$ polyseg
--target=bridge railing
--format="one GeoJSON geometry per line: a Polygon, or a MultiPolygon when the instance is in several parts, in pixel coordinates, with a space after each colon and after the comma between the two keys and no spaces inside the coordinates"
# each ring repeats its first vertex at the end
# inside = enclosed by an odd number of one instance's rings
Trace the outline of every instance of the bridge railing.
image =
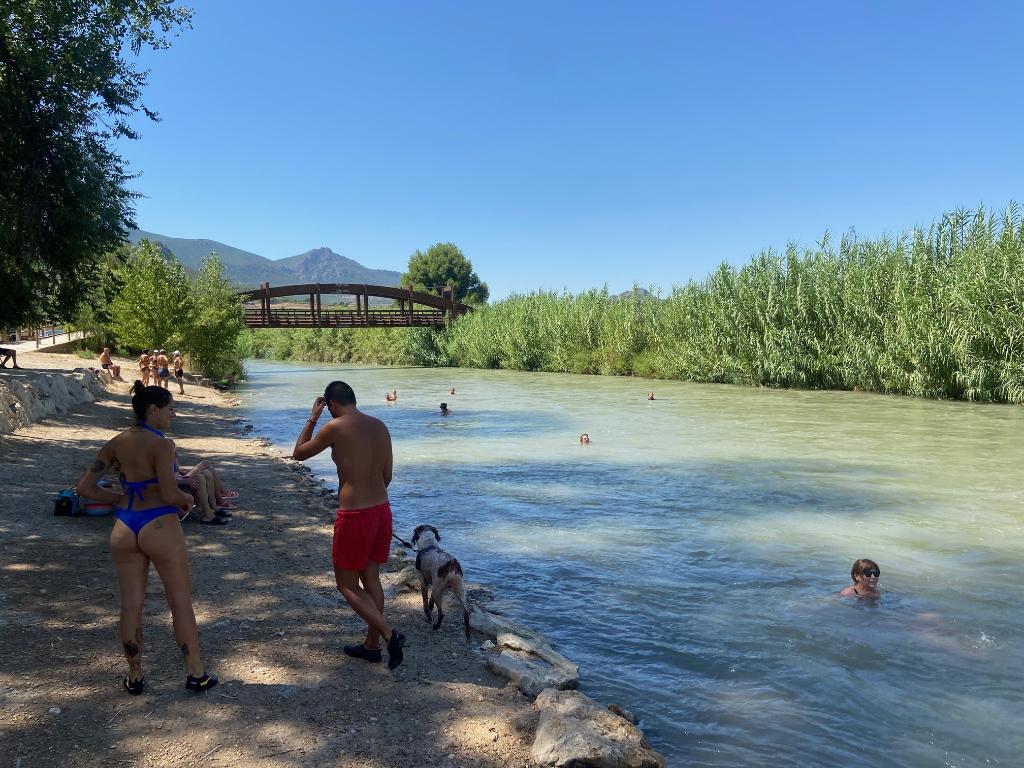
{"type": "Polygon", "coordinates": [[[245,323],[250,326],[295,328],[344,327],[432,326],[443,325],[448,317],[445,312],[434,309],[415,309],[411,313],[407,310],[396,308],[375,308],[367,310],[338,310],[322,309],[319,314],[308,309],[300,308],[271,308],[267,311],[260,307],[246,307],[245,312],[245,323]]]}

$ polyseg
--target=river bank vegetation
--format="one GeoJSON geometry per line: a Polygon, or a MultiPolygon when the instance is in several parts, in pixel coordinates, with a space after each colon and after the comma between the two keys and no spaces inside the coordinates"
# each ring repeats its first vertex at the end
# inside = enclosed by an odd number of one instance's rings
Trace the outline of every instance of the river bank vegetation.
{"type": "Polygon", "coordinates": [[[1013,403],[1024,402],[1024,227],[1018,205],[1012,204],[1000,215],[983,210],[949,212],[927,230],[917,229],[900,237],[860,240],[851,233],[835,243],[827,236],[813,249],[761,252],[740,268],[724,264],[704,280],[677,286],[665,298],[638,290],[619,298],[599,289],[576,295],[548,293],[516,295],[480,308],[441,331],[418,329],[243,332],[243,351],[250,356],[312,361],[445,366],[621,375],[779,387],[851,389],[922,396],[1013,403]]]}

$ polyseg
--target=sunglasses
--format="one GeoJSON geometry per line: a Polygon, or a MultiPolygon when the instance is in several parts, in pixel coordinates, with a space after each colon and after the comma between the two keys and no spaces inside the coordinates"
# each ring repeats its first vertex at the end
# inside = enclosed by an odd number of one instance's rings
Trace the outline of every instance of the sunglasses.
{"type": "Polygon", "coordinates": [[[868,568],[862,571],[862,575],[867,578],[878,577],[880,576],[880,569],[876,568],[868,568]]]}

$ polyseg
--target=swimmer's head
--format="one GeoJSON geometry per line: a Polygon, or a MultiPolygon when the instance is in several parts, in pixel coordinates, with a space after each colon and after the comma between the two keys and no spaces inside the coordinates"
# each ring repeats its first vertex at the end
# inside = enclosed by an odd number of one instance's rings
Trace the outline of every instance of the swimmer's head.
{"type": "Polygon", "coordinates": [[[342,381],[333,381],[325,388],[324,397],[329,411],[332,403],[338,406],[356,405],[356,397],[353,390],[350,385],[342,381]]]}
{"type": "Polygon", "coordinates": [[[880,575],[880,569],[877,563],[872,560],[863,558],[857,560],[853,565],[851,571],[851,578],[856,585],[860,577],[864,577],[865,579],[876,583],[880,575]]]}
{"type": "Polygon", "coordinates": [[[590,443],[590,439],[588,433],[584,433],[580,435],[579,442],[582,444],[588,444],[590,443]]]}

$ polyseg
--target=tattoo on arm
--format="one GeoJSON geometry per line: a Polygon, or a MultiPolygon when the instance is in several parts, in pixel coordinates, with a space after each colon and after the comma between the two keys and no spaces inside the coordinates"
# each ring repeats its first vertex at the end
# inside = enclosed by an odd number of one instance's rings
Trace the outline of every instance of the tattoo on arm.
{"type": "Polygon", "coordinates": [[[97,458],[94,462],[90,469],[91,473],[97,474],[101,473],[107,466],[105,462],[101,459],[97,458]]]}

